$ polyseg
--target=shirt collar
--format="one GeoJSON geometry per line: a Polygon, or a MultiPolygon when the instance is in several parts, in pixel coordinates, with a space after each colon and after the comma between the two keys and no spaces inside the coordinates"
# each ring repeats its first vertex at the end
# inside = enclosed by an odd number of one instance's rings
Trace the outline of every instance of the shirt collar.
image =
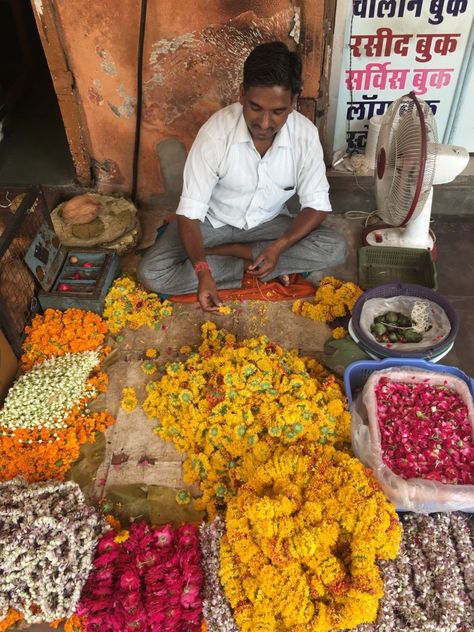
{"type": "MultiPolygon", "coordinates": [[[[243,110],[241,109],[239,118],[236,126],[233,143],[251,142],[252,138],[247,126],[243,113],[243,110]]],[[[288,126],[288,122],[294,113],[290,113],[284,126],[278,132],[272,145],[275,145],[280,147],[291,146],[289,131],[288,126]]]]}

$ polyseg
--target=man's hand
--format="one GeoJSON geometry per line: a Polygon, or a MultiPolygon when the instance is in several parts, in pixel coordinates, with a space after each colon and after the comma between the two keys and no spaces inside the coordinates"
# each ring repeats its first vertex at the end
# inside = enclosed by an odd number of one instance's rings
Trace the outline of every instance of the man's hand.
{"type": "Polygon", "coordinates": [[[262,250],[253,263],[247,268],[247,272],[252,275],[260,278],[268,274],[275,269],[283,249],[277,241],[262,250]]]}
{"type": "Polygon", "coordinates": [[[211,273],[207,270],[204,270],[198,273],[198,288],[197,292],[198,298],[201,308],[205,311],[213,312],[217,311],[219,307],[222,303],[218,295],[216,285],[211,273]]]}

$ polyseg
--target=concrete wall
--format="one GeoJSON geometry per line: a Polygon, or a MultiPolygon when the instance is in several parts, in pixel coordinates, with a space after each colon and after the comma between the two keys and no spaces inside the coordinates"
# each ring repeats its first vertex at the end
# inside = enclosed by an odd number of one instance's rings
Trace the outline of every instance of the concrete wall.
{"type": "MultiPolygon", "coordinates": [[[[303,96],[317,97],[314,91],[318,84],[323,0],[302,0],[300,7],[287,0],[148,0],[148,7],[143,68],[143,114],[138,188],[140,199],[171,203],[180,192],[182,164],[199,127],[213,112],[237,99],[243,61],[253,47],[264,41],[281,39],[294,49],[300,41],[301,19],[306,9],[312,32],[303,35],[312,75],[307,80],[311,93],[303,96]]],[[[130,192],[135,128],[137,47],[140,13],[140,0],[102,0],[96,3],[79,0],[31,0],[38,18],[43,2],[52,6],[79,104],[84,136],[98,190],[130,192]]]]}

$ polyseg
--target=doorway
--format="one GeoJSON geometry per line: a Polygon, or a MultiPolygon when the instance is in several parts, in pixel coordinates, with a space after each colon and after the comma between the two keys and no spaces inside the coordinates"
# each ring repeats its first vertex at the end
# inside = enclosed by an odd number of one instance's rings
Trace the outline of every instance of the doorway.
{"type": "Polygon", "coordinates": [[[64,185],[73,183],[76,175],[57,99],[29,0],[0,0],[0,185],[25,184],[64,185]]]}

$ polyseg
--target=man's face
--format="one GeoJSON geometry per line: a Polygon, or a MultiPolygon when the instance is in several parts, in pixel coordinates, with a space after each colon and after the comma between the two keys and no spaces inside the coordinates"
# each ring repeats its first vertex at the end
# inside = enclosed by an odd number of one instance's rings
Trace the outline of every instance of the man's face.
{"type": "Polygon", "coordinates": [[[246,124],[253,139],[257,141],[267,141],[272,139],[285,123],[296,102],[297,95],[293,95],[290,90],[282,86],[251,86],[245,92],[241,84],[240,101],[243,107],[243,113],[246,124]]]}

